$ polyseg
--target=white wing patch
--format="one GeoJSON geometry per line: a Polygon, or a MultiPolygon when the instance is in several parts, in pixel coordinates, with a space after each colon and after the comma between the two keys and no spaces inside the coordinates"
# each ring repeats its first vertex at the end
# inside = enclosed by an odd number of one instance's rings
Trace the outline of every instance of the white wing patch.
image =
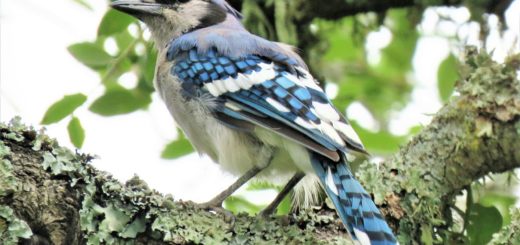
{"type": "Polygon", "coordinates": [[[250,81],[249,78],[240,73],[239,73],[236,78],[235,81],[240,88],[243,89],[248,89],[253,85],[250,81]]]}
{"type": "Polygon", "coordinates": [[[214,83],[206,83],[204,86],[204,88],[210,92],[213,96],[217,96],[220,95],[220,90],[216,87],[214,83]]]}
{"type": "Polygon", "coordinates": [[[272,106],[276,109],[281,112],[287,113],[291,111],[286,107],[277,101],[271,98],[267,98],[266,101],[272,106]]]}
{"type": "Polygon", "coordinates": [[[364,232],[354,227],[353,229],[359,243],[359,244],[364,245],[371,245],[370,239],[369,239],[368,235],[364,232]]]}
{"type": "Polygon", "coordinates": [[[305,128],[310,129],[316,129],[317,127],[317,126],[306,120],[300,117],[298,117],[293,121],[297,124],[305,128]]]}
{"type": "Polygon", "coordinates": [[[259,84],[268,80],[275,78],[276,74],[273,64],[258,63],[261,68],[259,72],[254,71],[249,74],[245,74],[239,73],[236,78],[229,77],[223,80],[216,80],[212,82],[204,84],[204,88],[214,96],[216,97],[221,95],[227,92],[235,92],[241,89],[246,90],[250,88],[254,85],[259,84]]]}
{"type": "Polygon", "coordinates": [[[235,92],[241,89],[238,84],[236,80],[234,79],[227,79],[225,80],[224,81],[225,86],[227,90],[227,91],[231,92],[235,92]]]}
{"type": "Polygon", "coordinates": [[[216,97],[228,92],[235,92],[241,89],[250,89],[253,85],[265,82],[265,81],[273,79],[276,75],[273,64],[261,63],[257,65],[260,66],[261,70],[257,72],[255,71],[251,72],[251,74],[245,74],[239,73],[236,78],[229,77],[223,80],[216,80],[212,82],[203,84],[205,89],[212,95],[216,97]]]}
{"type": "Polygon", "coordinates": [[[364,146],[363,145],[358,135],[357,134],[351,126],[339,121],[335,121],[337,122],[333,122],[333,127],[337,130],[356,143],[362,146],[364,146]]]}
{"type": "Polygon", "coordinates": [[[269,80],[273,79],[276,75],[273,64],[259,63],[258,65],[262,69],[258,72],[252,72],[251,74],[247,75],[250,81],[254,84],[258,84],[263,82],[269,80]]]}
{"type": "Polygon", "coordinates": [[[331,168],[329,167],[327,171],[326,182],[326,184],[329,190],[333,192],[337,197],[339,194],[338,190],[334,182],[332,175],[331,168]]]}
{"type": "Polygon", "coordinates": [[[218,90],[220,94],[226,93],[227,91],[226,86],[225,88],[224,81],[222,80],[217,80],[213,82],[218,90]]]}
{"type": "Polygon", "coordinates": [[[318,127],[322,133],[323,133],[326,135],[338,144],[342,146],[345,146],[345,142],[344,141],[340,136],[333,126],[330,125],[330,124],[323,121],[318,126],[318,127]]]}
{"type": "Polygon", "coordinates": [[[339,121],[340,120],[340,116],[334,108],[329,104],[325,104],[314,101],[312,104],[313,108],[314,107],[318,117],[323,120],[329,122],[339,121]]]}
{"type": "Polygon", "coordinates": [[[298,67],[294,68],[300,72],[300,73],[304,74],[305,77],[298,78],[295,76],[291,74],[287,74],[286,76],[289,80],[290,79],[300,86],[311,88],[320,91],[322,91],[321,86],[320,88],[318,84],[310,73],[306,70],[300,67],[298,67]]]}

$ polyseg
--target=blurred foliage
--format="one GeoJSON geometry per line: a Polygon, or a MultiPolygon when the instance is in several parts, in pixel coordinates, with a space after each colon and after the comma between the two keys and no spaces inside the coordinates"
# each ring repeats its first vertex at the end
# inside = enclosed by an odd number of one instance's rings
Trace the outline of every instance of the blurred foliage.
{"type": "MultiPolygon", "coordinates": [[[[252,215],[258,213],[268,205],[257,205],[253,203],[245,197],[239,195],[235,195],[226,199],[224,203],[225,208],[231,210],[235,213],[239,213],[244,212],[252,215]]],[[[263,181],[252,181],[247,187],[247,193],[254,195],[260,192],[264,192],[268,190],[273,190],[277,192],[281,191],[282,187],[274,184],[263,181]]],[[[291,209],[291,200],[290,195],[287,195],[279,205],[276,211],[278,215],[284,215],[290,213],[291,209]]]]}
{"type": "Polygon", "coordinates": [[[477,203],[472,205],[470,209],[469,219],[468,234],[470,243],[476,245],[487,244],[491,240],[492,236],[495,232],[499,231],[502,225],[502,218],[499,211],[494,207],[486,207],[482,205],[477,203]]]}
{"type": "Polygon", "coordinates": [[[447,102],[452,94],[455,83],[459,77],[458,72],[458,65],[457,60],[454,55],[450,54],[440,65],[438,71],[437,79],[438,79],[437,83],[440,97],[443,102],[447,102]]]}
{"type": "MultiPolygon", "coordinates": [[[[245,25],[254,33],[269,39],[281,41],[298,46],[303,30],[309,29],[314,41],[305,47],[307,61],[320,80],[338,85],[338,92],[332,101],[343,112],[354,102],[359,102],[368,110],[376,123],[377,129],[365,129],[362,122],[352,121],[353,125],[370,152],[377,155],[387,155],[397,151],[400,146],[415,133],[420,126],[413,127],[408,135],[395,135],[388,129],[393,117],[410,103],[411,93],[417,85],[414,76],[413,60],[419,39],[424,35],[417,27],[424,8],[394,9],[378,14],[370,13],[347,17],[334,21],[316,19],[307,27],[296,26],[293,21],[298,13],[292,1],[266,1],[244,0],[242,7],[245,25]],[[378,58],[371,61],[368,56],[367,38],[371,33],[385,31],[391,35],[389,43],[377,52],[378,58]]],[[[100,22],[96,40],[70,45],[68,50],[77,60],[99,74],[101,84],[104,88],[104,93],[96,98],[80,93],[66,96],[49,107],[41,122],[46,125],[58,122],[69,117],[68,131],[73,144],[80,149],[85,139],[85,133],[79,118],[74,115],[74,110],[88,108],[91,112],[103,116],[123,115],[148,108],[154,88],[152,83],[157,55],[152,45],[144,34],[143,26],[130,16],[109,9],[100,22]],[[123,86],[121,78],[126,74],[133,74],[138,80],[134,87],[123,86]],[[116,43],[115,47],[110,47],[109,43],[116,43]]],[[[494,233],[510,222],[509,208],[517,201],[510,192],[492,192],[487,190],[485,185],[477,185],[469,190],[470,196],[461,212],[462,224],[454,222],[454,227],[463,227],[460,233],[469,244],[487,244],[494,233]],[[473,200],[473,196],[478,196],[478,200],[473,200]]],[[[438,66],[429,68],[437,71],[437,86],[440,101],[448,101],[452,95],[454,85],[458,78],[458,60],[451,52],[438,66]]],[[[161,154],[162,158],[173,159],[191,153],[193,149],[187,139],[181,134],[165,147],[161,154]]],[[[257,213],[261,208],[239,195],[226,200],[225,206],[235,212],[257,213]]],[[[421,241],[426,244],[432,244],[439,241],[434,224],[425,224],[421,229],[421,241]]],[[[472,15],[469,21],[478,20],[482,25],[482,4],[464,1],[472,15]]],[[[249,191],[272,189],[279,191],[280,187],[264,183],[250,184],[249,191]]],[[[281,214],[289,212],[291,202],[286,198],[278,210],[281,214]]],[[[87,0],[73,0],[86,7],[90,8],[87,0]]],[[[460,43],[457,37],[446,37],[460,43]]],[[[463,25],[454,21],[452,25],[459,26],[463,25]]],[[[117,226],[116,222],[107,225],[117,226]]]]}
{"type": "Polygon", "coordinates": [[[162,158],[167,159],[173,159],[178,158],[185,155],[193,152],[194,150],[187,138],[185,137],[184,136],[182,132],[179,132],[179,137],[177,140],[173,141],[166,146],[163,151],[161,155],[162,158]]]}

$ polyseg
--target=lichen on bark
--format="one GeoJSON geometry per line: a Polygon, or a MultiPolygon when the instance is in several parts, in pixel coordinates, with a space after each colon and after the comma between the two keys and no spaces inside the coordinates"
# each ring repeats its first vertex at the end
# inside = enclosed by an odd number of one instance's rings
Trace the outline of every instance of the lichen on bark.
{"type": "Polygon", "coordinates": [[[0,217],[0,241],[4,244],[14,244],[21,242],[32,244],[117,244],[125,243],[140,244],[296,244],[306,243],[311,244],[350,243],[344,229],[334,216],[334,211],[329,209],[311,210],[280,217],[266,218],[258,218],[242,214],[236,215],[235,220],[227,220],[224,215],[200,209],[191,202],[174,201],[171,196],[161,194],[151,189],[137,176],[123,184],[113,179],[109,174],[95,170],[89,163],[92,159],[90,155],[77,154],[59,145],[43,133],[24,126],[16,118],[8,125],[0,125],[0,217]]]}
{"type": "Polygon", "coordinates": [[[493,61],[488,53],[478,51],[470,46],[466,51],[465,64],[461,69],[462,78],[457,85],[457,94],[435,116],[431,123],[417,135],[390,160],[382,164],[377,170],[366,164],[358,174],[361,180],[365,180],[365,186],[374,193],[376,202],[384,204],[382,208],[387,218],[399,231],[399,240],[404,243],[411,241],[420,241],[425,236],[430,236],[433,241],[456,242],[453,230],[452,208],[456,197],[473,182],[492,173],[499,173],[517,168],[520,164],[520,85],[518,75],[520,55],[511,55],[503,65],[493,61]]]}

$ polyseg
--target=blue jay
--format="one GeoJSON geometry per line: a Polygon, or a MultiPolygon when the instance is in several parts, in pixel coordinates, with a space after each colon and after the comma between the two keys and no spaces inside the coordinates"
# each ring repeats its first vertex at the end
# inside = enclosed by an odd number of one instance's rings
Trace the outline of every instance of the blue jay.
{"type": "MultiPolygon", "coordinates": [[[[369,195],[354,177],[348,165],[355,152],[365,153],[364,146],[348,122],[335,108],[309,72],[306,65],[290,46],[261,38],[248,32],[241,23],[241,14],[224,0],[128,0],[112,2],[112,7],[137,17],[149,27],[158,50],[158,57],[154,84],[173,117],[199,153],[208,155],[225,170],[241,176],[232,186],[207,204],[221,206],[223,200],[252,177],[275,179],[292,177],[282,192],[283,196],[303,178],[302,183],[295,188],[298,196],[303,196],[304,203],[314,200],[321,185],[334,205],[341,219],[352,238],[362,244],[397,244],[395,237],[369,195]]],[[[273,212],[282,195],[270,207],[267,213],[273,212]]]]}

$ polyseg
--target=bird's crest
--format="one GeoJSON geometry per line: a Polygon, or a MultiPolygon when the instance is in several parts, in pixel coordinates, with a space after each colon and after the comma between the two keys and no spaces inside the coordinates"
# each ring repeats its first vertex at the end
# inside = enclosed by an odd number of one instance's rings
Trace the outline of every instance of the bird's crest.
{"type": "Polygon", "coordinates": [[[226,9],[227,12],[232,15],[238,19],[242,19],[243,17],[241,13],[230,5],[229,3],[224,0],[212,0],[212,2],[220,6],[225,9],[226,9]]]}

